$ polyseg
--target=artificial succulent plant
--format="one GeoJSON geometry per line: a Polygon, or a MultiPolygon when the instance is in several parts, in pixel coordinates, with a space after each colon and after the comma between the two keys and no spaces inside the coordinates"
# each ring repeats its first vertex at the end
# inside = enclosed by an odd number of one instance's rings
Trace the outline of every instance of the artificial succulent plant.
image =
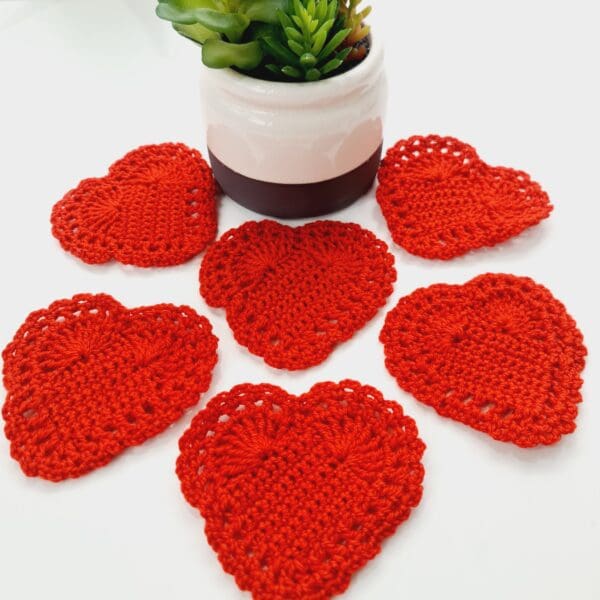
{"type": "Polygon", "coordinates": [[[370,32],[363,22],[370,9],[356,11],[360,0],[266,0],[159,0],[156,10],[158,16],[171,22],[177,32],[202,46],[202,58],[205,65],[214,68],[233,67],[260,77],[268,75],[276,79],[313,81],[332,74],[351,58],[361,60],[367,52],[360,49],[360,42],[370,32]]]}

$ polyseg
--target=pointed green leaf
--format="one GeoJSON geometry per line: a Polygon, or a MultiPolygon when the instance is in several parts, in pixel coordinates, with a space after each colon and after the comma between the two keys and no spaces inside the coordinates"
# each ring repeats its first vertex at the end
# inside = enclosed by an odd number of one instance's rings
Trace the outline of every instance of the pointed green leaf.
{"type": "Polygon", "coordinates": [[[298,59],[296,55],[284,46],[274,37],[266,37],[261,40],[266,51],[280,63],[286,65],[298,65],[298,59]]]}
{"type": "Polygon", "coordinates": [[[327,0],[320,0],[318,4],[316,12],[316,16],[318,19],[320,23],[322,23],[326,17],[328,7],[327,0]]]}
{"type": "Polygon", "coordinates": [[[294,40],[289,39],[287,42],[290,48],[298,57],[302,56],[305,52],[305,47],[294,40]]]}
{"type": "Polygon", "coordinates": [[[302,73],[297,69],[289,65],[282,68],[281,71],[283,73],[289,77],[293,78],[298,79],[302,76],[302,73]]]}
{"type": "Polygon", "coordinates": [[[311,21],[311,14],[310,16],[308,12],[303,6],[299,15],[302,20],[305,30],[306,28],[307,31],[311,21]]]}
{"type": "Polygon", "coordinates": [[[327,74],[339,68],[343,63],[343,61],[336,58],[334,58],[325,64],[321,69],[321,70],[323,74],[327,74]]]}
{"type": "Polygon", "coordinates": [[[293,23],[289,15],[284,12],[278,9],[277,14],[278,18],[282,28],[291,27],[293,27],[293,23]]]}
{"type": "Polygon", "coordinates": [[[289,39],[293,40],[299,43],[303,43],[304,39],[301,33],[293,27],[286,27],[284,31],[285,31],[286,35],[289,39]]]}
{"type": "Polygon", "coordinates": [[[317,70],[316,68],[312,68],[306,72],[305,77],[307,81],[315,81],[321,78],[321,73],[318,68],[317,70]]]}
{"type": "Polygon", "coordinates": [[[329,32],[333,26],[335,22],[333,19],[331,19],[327,21],[323,23],[323,24],[319,29],[317,33],[324,32],[326,36],[329,32]]]}
{"type": "Polygon", "coordinates": [[[316,58],[313,54],[309,53],[304,53],[300,58],[300,62],[301,66],[305,69],[309,69],[315,67],[317,62],[316,58]]]}
{"type": "Polygon", "coordinates": [[[313,39],[313,44],[311,48],[311,52],[316,56],[320,53],[325,43],[327,35],[328,34],[324,31],[319,30],[315,35],[313,39]]]}
{"type": "Polygon", "coordinates": [[[329,56],[346,38],[350,34],[351,30],[349,29],[345,29],[336,33],[326,45],[321,52],[318,58],[321,60],[329,56]]]}
{"type": "Polygon", "coordinates": [[[331,0],[331,1],[328,6],[327,17],[329,19],[335,19],[335,18],[338,13],[338,4],[337,0],[331,0]]]}
{"type": "Polygon", "coordinates": [[[335,59],[336,58],[343,61],[344,61],[353,49],[351,46],[349,46],[336,53],[335,59]]]}
{"type": "Polygon", "coordinates": [[[372,8],[373,7],[369,6],[367,7],[359,13],[358,18],[359,16],[360,21],[362,21],[368,17],[371,13],[372,12],[372,8]]]}

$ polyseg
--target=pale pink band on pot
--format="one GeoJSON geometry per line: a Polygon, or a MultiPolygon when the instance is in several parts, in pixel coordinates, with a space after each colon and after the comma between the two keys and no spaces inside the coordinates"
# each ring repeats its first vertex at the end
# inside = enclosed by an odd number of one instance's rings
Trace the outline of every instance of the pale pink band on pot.
{"type": "Polygon", "coordinates": [[[202,88],[209,148],[216,157],[231,169],[244,176],[266,182],[289,184],[315,183],[335,178],[355,169],[369,159],[382,143],[382,133],[387,91],[382,48],[372,41],[370,53],[359,65],[343,74],[322,81],[298,83],[261,81],[230,70],[203,69],[202,88]]]}

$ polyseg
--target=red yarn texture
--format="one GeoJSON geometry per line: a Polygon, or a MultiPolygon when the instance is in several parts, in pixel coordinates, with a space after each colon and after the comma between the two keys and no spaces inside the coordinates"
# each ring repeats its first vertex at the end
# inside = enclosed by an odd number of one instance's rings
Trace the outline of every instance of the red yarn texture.
{"type": "Polygon", "coordinates": [[[379,169],[377,199],[395,242],[412,254],[433,259],[449,259],[481,247],[495,245],[517,235],[549,216],[553,208],[546,193],[524,172],[502,167],[491,167],[481,160],[473,147],[454,138],[433,135],[425,137],[415,136],[401,141],[389,149],[379,169]]]}
{"type": "Polygon", "coordinates": [[[292,370],[302,369],[322,363],[339,343],[348,340],[374,316],[392,292],[396,276],[393,257],[387,250],[387,246],[370,232],[355,224],[321,220],[295,229],[266,220],[259,222],[249,222],[224,234],[218,242],[210,247],[204,258],[200,272],[201,294],[210,306],[226,308],[228,322],[237,341],[273,367],[292,370]]]}
{"type": "Polygon", "coordinates": [[[561,303],[544,287],[525,277],[487,273],[461,285],[440,284],[418,290],[406,297],[388,314],[380,338],[385,347],[386,365],[401,387],[421,401],[435,408],[438,413],[464,423],[497,439],[526,447],[556,443],[563,435],[574,431],[586,351],[581,334],[561,303]]]}
{"type": "Polygon", "coordinates": [[[243,384],[215,397],[195,418],[181,439],[177,470],[185,497],[205,517],[205,534],[227,573],[233,574],[240,589],[250,591],[256,600],[322,600],[343,592],[348,587],[352,574],[380,552],[382,540],[393,534],[421,499],[424,469],[420,461],[425,448],[413,420],[405,415],[397,403],[384,400],[378,390],[349,380],[338,383],[320,383],[298,398],[275,386],[243,384]]]}
{"type": "Polygon", "coordinates": [[[87,263],[97,264],[115,260],[122,263],[141,267],[168,266],[183,263],[202,251],[215,238],[217,227],[215,186],[211,170],[198,151],[189,148],[182,144],[167,143],[144,146],[130,152],[111,166],[106,177],[85,179],[53,207],[51,218],[53,234],[64,249],[87,263]]]}
{"type": "Polygon", "coordinates": [[[185,410],[198,402],[201,393],[207,390],[216,360],[217,338],[212,334],[209,322],[188,307],[164,304],[128,310],[110,296],[81,294],[67,300],[56,301],[48,308],[31,313],[4,351],[4,384],[8,392],[2,412],[5,423],[5,433],[11,444],[11,454],[20,464],[24,474],[57,481],[80,476],[107,463],[129,446],[138,445],[162,431],[177,420],[185,410]]]}

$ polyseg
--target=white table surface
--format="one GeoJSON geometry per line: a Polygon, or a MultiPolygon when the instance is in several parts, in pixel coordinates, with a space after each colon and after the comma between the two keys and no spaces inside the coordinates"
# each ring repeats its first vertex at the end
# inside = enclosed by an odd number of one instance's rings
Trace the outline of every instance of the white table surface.
{"type": "MultiPolygon", "coordinates": [[[[142,270],[118,265],[90,267],[63,252],[49,232],[51,205],[83,177],[102,175],[113,160],[140,144],[179,140],[205,151],[199,101],[200,51],[153,16],[154,0],[0,0],[0,235],[2,270],[0,345],[4,346],[30,311],[79,292],[108,292],[130,307],[166,301],[191,305],[210,319],[220,340],[220,361],[206,399],[241,382],[271,382],[298,394],[316,382],[351,377],[375,386],[414,417],[427,444],[425,490],[420,506],[384,547],[383,553],[357,575],[345,596],[348,600],[457,598],[463,600],[597,600],[600,596],[600,412],[597,352],[599,348],[598,245],[600,129],[599,124],[597,2],[532,0],[377,2],[372,22],[385,42],[391,95],[385,146],[414,133],[452,134],[474,145],[488,162],[525,169],[544,185],[556,207],[549,221],[504,245],[446,263],[421,260],[393,247],[399,278],[387,309],[415,288],[438,282],[463,282],[486,271],[525,274],[548,286],[566,305],[584,333],[589,352],[577,431],[554,447],[521,451],[440,416],[401,391],[383,366],[383,349],[377,340],[385,310],[322,365],[300,373],[278,372],[234,343],[222,311],[208,309],[197,292],[198,257],[183,266],[164,270],[142,270]]],[[[232,600],[249,598],[220,567],[204,537],[202,518],[183,501],[174,471],[178,439],[197,410],[193,410],[166,432],[86,477],[57,485],[25,477],[8,454],[8,441],[0,438],[0,597],[9,600],[143,600],[183,599],[232,600]]],[[[392,243],[372,194],[335,217],[359,223],[392,243]]],[[[220,233],[256,216],[225,198],[220,209],[220,233]]]]}

